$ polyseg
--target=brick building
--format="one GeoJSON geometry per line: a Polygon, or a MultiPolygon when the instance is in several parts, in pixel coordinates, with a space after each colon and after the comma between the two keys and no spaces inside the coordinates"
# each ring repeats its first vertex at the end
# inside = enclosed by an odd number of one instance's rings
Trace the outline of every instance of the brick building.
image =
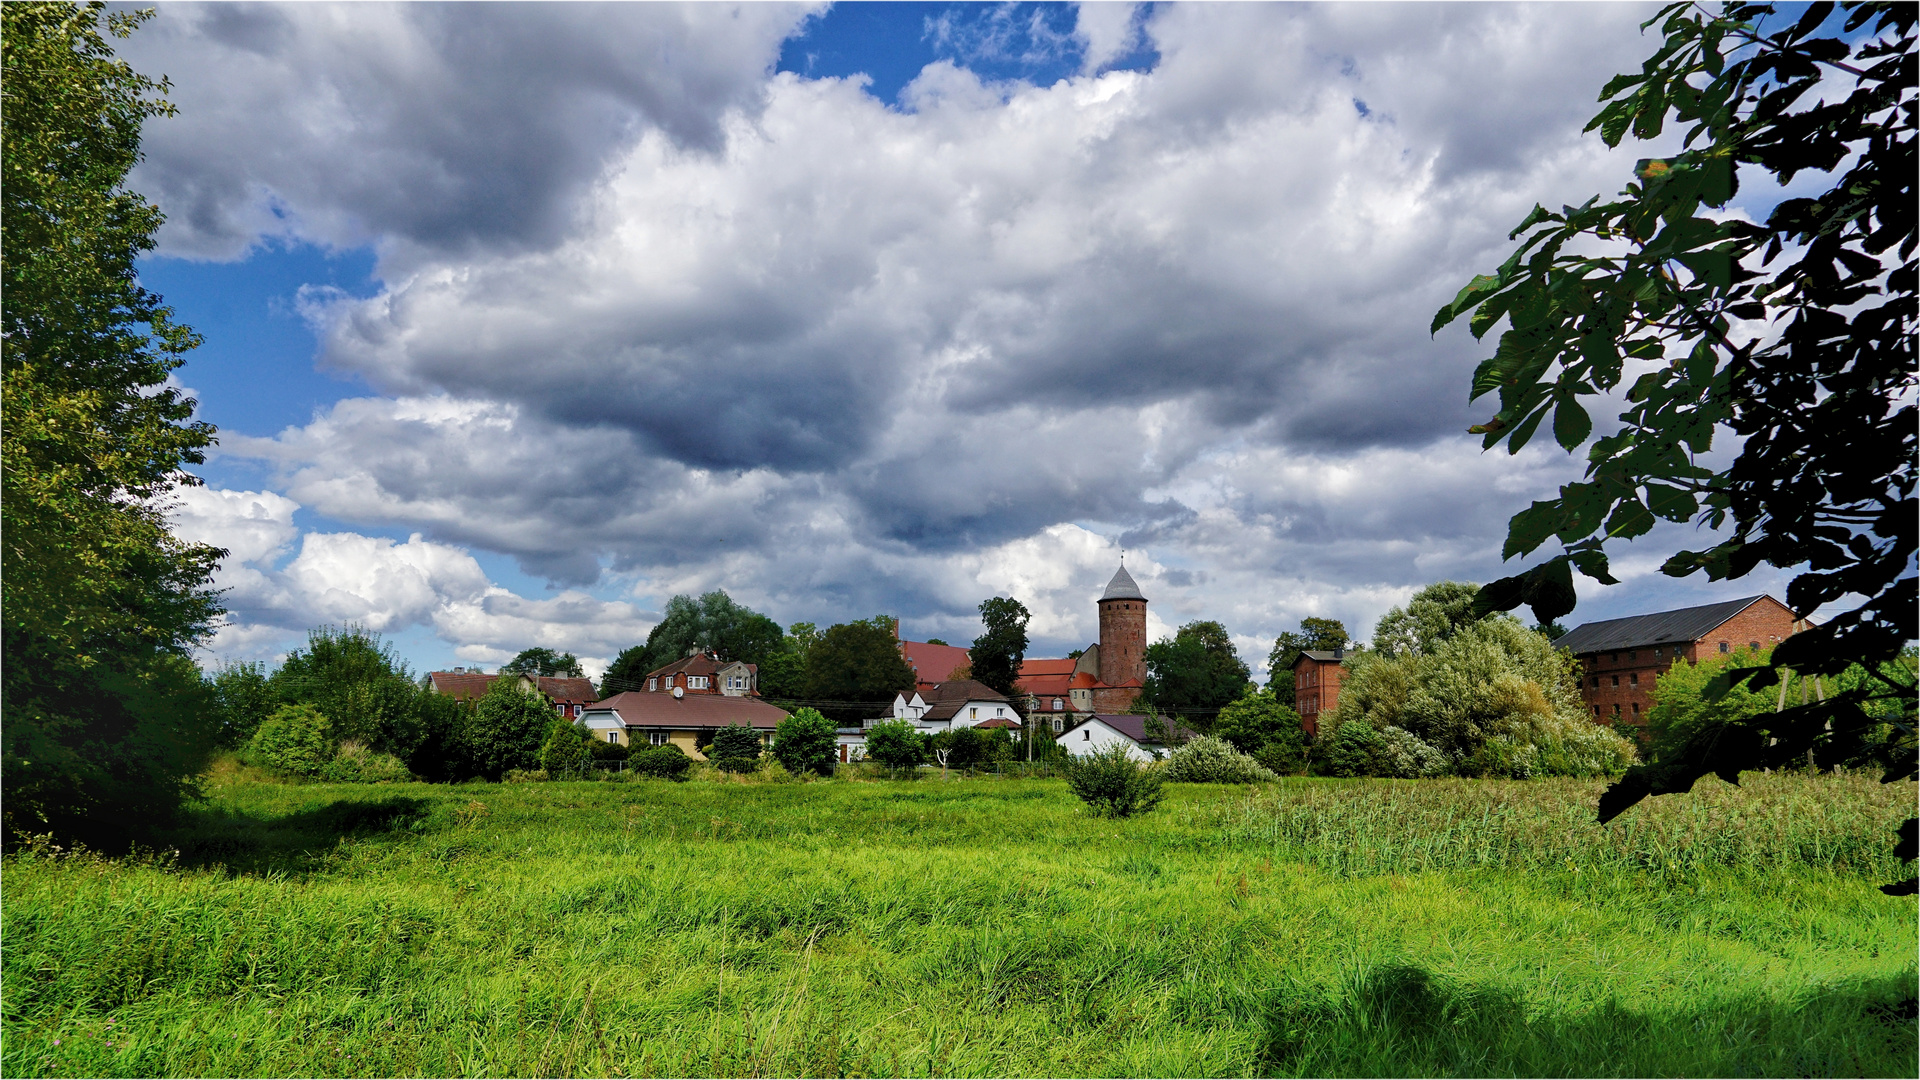
{"type": "Polygon", "coordinates": [[[1808,625],[1783,604],[1766,594],[1713,604],[1584,624],[1554,642],[1556,646],[1573,653],[1581,665],[1581,693],[1596,720],[1606,724],[1644,725],[1655,676],[1668,670],[1677,659],[1693,661],[1743,648],[1758,649],[1772,646],[1808,625]]]}
{"type": "Polygon", "coordinates": [[[1054,715],[1056,732],[1065,729],[1068,713],[1125,714],[1131,710],[1145,683],[1146,599],[1123,565],[1115,574],[1098,601],[1100,640],[1076,658],[1024,660],[1016,686],[1028,696],[1028,711],[1054,715]]]}
{"type": "Polygon", "coordinates": [[[757,692],[757,665],[736,661],[723,661],[708,653],[696,652],[686,657],[648,673],[645,682],[646,692],[655,693],[708,694],[735,697],[755,696],[757,692]]]}
{"type": "Polygon", "coordinates": [[[1295,708],[1301,718],[1302,726],[1310,736],[1318,737],[1318,719],[1321,714],[1331,711],[1337,704],[1341,687],[1347,670],[1343,665],[1344,650],[1303,650],[1296,655],[1293,666],[1295,681],[1295,708]]]}

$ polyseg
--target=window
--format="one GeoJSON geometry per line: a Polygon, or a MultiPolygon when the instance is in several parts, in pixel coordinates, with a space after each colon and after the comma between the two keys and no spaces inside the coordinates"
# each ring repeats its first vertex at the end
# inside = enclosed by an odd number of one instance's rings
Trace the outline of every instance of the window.
{"type": "Polygon", "coordinates": [[[1083,732],[1083,741],[1090,741],[1091,735],[1090,729],[1087,731],[1083,732]]]}
{"type": "Polygon", "coordinates": [[[978,712],[978,707],[970,707],[969,712],[969,718],[977,718],[978,712]]]}
{"type": "Polygon", "coordinates": [[[649,741],[651,745],[656,746],[665,745],[669,740],[668,733],[663,731],[654,731],[649,734],[649,741]]]}
{"type": "Polygon", "coordinates": [[[1593,711],[1596,718],[1598,718],[1602,715],[1602,711],[1599,705],[1593,706],[1593,711]]]}
{"type": "Polygon", "coordinates": [[[995,716],[1000,717],[1004,715],[1004,707],[995,707],[995,716]]]}
{"type": "Polygon", "coordinates": [[[1631,711],[1636,717],[1640,711],[1640,707],[1638,703],[1633,703],[1631,706],[1631,711]]]}
{"type": "Polygon", "coordinates": [[[1052,710],[1057,712],[1063,709],[1063,700],[1057,697],[1052,699],[1052,710]]]}
{"type": "Polygon", "coordinates": [[[1611,663],[1619,663],[1619,654],[1617,653],[1611,653],[1609,659],[1611,663]]]}
{"type": "Polygon", "coordinates": [[[1616,719],[1620,714],[1620,707],[1617,703],[1612,706],[1612,714],[1616,719]]]}
{"type": "Polygon", "coordinates": [[[617,743],[618,739],[617,732],[613,731],[608,731],[606,734],[606,741],[610,743],[617,743]]]}
{"type": "Polygon", "coordinates": [[[1063,733],[1064,729],[1064,722],[1062,718],[1055,717],[1052,722],[1053,730],[1056,735],[1063,733]]]}
{"type": "Polygon", "coordinates": [[[648,679],[648,691],[656,691],[658,688],[658,677],[648,679]]]}
{"type": "Polygon", "coordinates": [[[1637,673],[1629,675],[1630,686],[1637,687],[1638,683],[1638,677],[1637,673]]]}
{"type": "Polygon", "coordinates": [[[577,704],[572,706],[572,716],[576,718],[582,716],[583,706],[577,704]]]}
{"type": "Polygon", "coordinates": [[[1661,648],[1657,646],[1653,649],[1653,655],[1656,660],[1660,658],[1661,654],[1661,648]]]}
{"type": "Polygon", "coordinates": [[[1600,688],[1600,676],[1592,676],[1591,683],[1592,688],[1600,688]]]}
{"type": "Polygon", "coordinates": [[[1760,649],[1760,643],[1757,641],[1753,641],[1748,644],[1750,649],[1756,652],[1760,649]]]}
{"type": "Polygon", "coordinates": [[[1729,643],[1725,641],[1718,642],[1718,651],[1723,654],[1730,652],[1729,643]]]}
{"type": "Polygon", "coordinates": [[[1618,687],[1620,683],[1618,674],[1611,677],[1611,685],[1614,687],[1618,687]]]}

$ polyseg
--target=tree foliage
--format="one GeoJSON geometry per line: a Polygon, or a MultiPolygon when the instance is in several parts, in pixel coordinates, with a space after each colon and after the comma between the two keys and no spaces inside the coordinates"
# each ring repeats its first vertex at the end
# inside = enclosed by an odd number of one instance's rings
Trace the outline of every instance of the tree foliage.
{"type": "Polygon", "coordinates": [[[514,674],[537,677],[584,677],[584,672],[577,658],[570,652],[556,654],[551,648],[533,647],[522,651],[499,670],[502,675],[514,674]]]}
{"type": "Polygon", "coordinates": [[[1292,706],[1282,703],[1270,684],[1268,688],[1247,693],[1219,713],[1212,726],[1214,736],[1226,741],[1236,750],[1250,756],[1275,773],[1294,773],[1305,767],[1311,741],[1302,726],[1301,719],[1292,706]]]}
{"type": "Polygon", "coordinates": [[[539,752],[539,765],[555,779],[579,777],[594,763],[590,744],[591,736],[584,725],[567,721],[550,715],[547,737],[539,752]]]}
{"type": "Polygon", "coordinates": [[[1166,763],[1165,776],[1168,781],[1191,783],[1228,783],[1237,784],[1277,781],[1278,776],[1251,756],[1221,738],[1201,737],[1187,742],[1172,752],[1166,763]]]}
{"type": "Polygon", "coordinates": [[[807,652],[804,697],[818,701],[845,703],[822,707],[833,718],[852,722],[873,715],[873,707],[891,701],[897,694],[913,691],[917,678],[901,653],[891,617],[879,617],[832,626],[815,638],[807,652]]]}
{"type": "Polygon", "coordinates": [[[310,779],[319,778],[324,770],[334,759],[339,743],[329,719],[311,704],[282,705],[258,725],[248,744],[248,756],[255,764],[284,776],[310,779]]]}
{"type": "Polygon", "coordinates": [[[925,763],[929,758],[926,737],[907,720],[896,719],[876,723],[867,729],[867,757],[891,769],[911,769],[925,763]]]}
{"type": "MultiPolygon", "coordinates": [[[[1543,623],[1573,609],[1572,568],[1610,585],[1605,542],[1644,535],[1661,519],[1725,530],[1712,547],[1673,554],[1663,572],[1736,579],[1761,564],[1802,569],[1787,587],[1787,606],[1804,613],[1852,596],[1865,599],[1779,645],[1769,665],[1727,671],[1714,692],[1742,682],[1757,690],[1776,684],[1778,668],[1834,676],[1858,663],[1875,678],[1843,694],[1724,727],[1717,738],[1633,770],[1600,799],[1604,821],[1652,794],[1685,792],[1707,772],[1733,781],[1743,769],[1784,765],[1809,753],[1828,764],[1853,757],[1874,728],[1870,703],[1893,698],[1912,716],[1914,684],[1879,677],[1916,630],[1915,357],[1916,7],[1899,3],[1847,4],[1839,34],[1826,29],[1835,5],[1815,2],[1787,24],[1770,5],[1730,5],[1717,15],[1676,3],[1655,16],[1665,40],[1639,72],[1611,79],[1592,122],[1608,145],[1658,136],[1670,119],[1689,125],[1678,156],[1642,161],[1620,200],[1532,212],[1512,234],[1527,237],[1495,274],[1476,277],[1434,318],[1434,331],[1466,313],[1476,337],[1507,321],[1495,355],[1476,370],[1472,394],[1498,393],[1499,412],[1473,430],[1517,453],[1551,412],[1554,438],[1570,451],[1589,443],[1586,479],[1514,516],[1504,555],[1523,555],[1556,538],[1565,551],[1545,564],[1486,587],[1484,610],[1530,604],[1543,623]],[[1803,174],[1828,178],[1824,192],[1782,199],[1759,223],[1723,210],[1756,172],[1785,188],[1803,174]],[[1626,390],[1619,430],[1597,438],[1582,398],[1626,390]],[[1723,428],[1742,439],[1731,463],[1719,471],[1699,462],[1723,428]]],[[[1915,760],[1893,764],[1887,779],[1914,776],[1915,760]]]]}
{"type": "Polygon", "coordinates": [[[1018,601],[1009,597],[996,597],[984,601],[978,606],[986,632],[974,640],[968,654],[972,678],[1011,698],[1016,697],[1014,686],[1028,643],[1027,626],[1031,617],[1030,612],[1018,601]]]}
{"type": "Polygon", "coordinates": [[[188,656],[221,610],[207,583],[221,551],[173,537],[165,521],[166,499],[213,441],[213,427],[191,419],[195,402],[165,380],[199,339],[138,281],[134,260],[150,247],[163,215],[122,184],[138,158],[142,123],[173,110],[159,95],[167,89],[114,58],[110,37],[126,38],[150,13],[106,13],[102,4],[12,3],[0,7],[5,78],[0,79],[4,181],[0,183],[0,355],[4,358],[0,498],[0,587],[4,587],[4,726],[5,823],[10,833],[51,830],[105,844],[166,819],[191,793],[216,740],[216,713],[188,656]]]}
{"type": "MultiPolygon", "coordinates": [[[[1172,639],[1163,639],[1147,646],[1145,656],[1148,673],[1138,702],[1161,712],[1209,714],[1237,700],[1247,688],[1250,673],[1220,622],[1195,621],[1181,626],[1172,639]]],[[[1194,726],[1209,727],[1204,721],[1196,720],[1194,726]]]]}
{"type": "Polygon", "coordinates": [[[1480,616],[1474,607],[1480,586],[1470,583],[1443,581],[1423,588],[1413,595],[1405,608],[1393,607],[1376,623],[1372,644],[1373,650],[1388,656],[1426,654],[1480,616]]]}
{"type": "Polygon", "coordinates": [[[762,751],[762,743],[759,734],[749,726],[741,724],[731,724],[716,731],[706,753],[718,769],[728,772],[750,772],[755,768],[762,751]]]}
{"type": "Polygon", "coordinates": [[[1098,751],[1065,759],[1066,778],[1070,790],[1087,805],[1090,812],[1097,816],[1120,819],[1150,812],[1163,800],[1164,773],[1158,766],[1143,767],[1129,756],[1125,744],[1116,742],[1098,751]]]}
{"type": "Polygon", "coordinates": [[[231,749],[245,745],[259,726],[281,703],[270,683],[268,670],[263,662],[224,662],[207,680],[213,697],[217,731],[216,740],[221,747],[231,749]]]}
{"type": "Polygon", "coordinates": [[[837,734],[834,723],[818,711],[803,707],[782,720],[775,731],[773,753],[787,771],[795,776],[810,773],[820,776],[830,776],[836,763],[837,734]]]}
{"type": "Polygon", "coordinates": [[[1634,759],[1633,746],[1616,733],[1593,722],[1577,690],[1575,662],[1540,635],[1504,614],[1472,623],[1423,653],[1359,653],[1352,658],[1336,709],[1323,723],[1322,740],[1331,738],[1325,759],[1335,771],[1353,768],[1363,742],[1374,763],[1366,767],[1382,775],[1417,776],[1449,772],[1470,776],[1515,777],[1616,775],[1634,759]],[[1368,731],[1342,734],[1349,723],[1364,723],[1368,731]]]}
{"type": "Polygon", "coordinates": [[[533,769],[539,766],[539,756],[556,716],[543,697],[523,692],[513,678],[500,678],[495,680],[464,719],[458,743],[462,764],[469,774],[496,781],[508,771],[533,769]]]}
{"type": "Polygon", "coordinates": [[[421,689],[414,681],[406,664],[379,634],[350,623],[344,627],[322,626],[309,631],[306,647],[294,650],[268,680],[280,702],[312,704],[330,719],[337,736],[404,759],[411,757],[426,735],[421,719],[421,689]]]}

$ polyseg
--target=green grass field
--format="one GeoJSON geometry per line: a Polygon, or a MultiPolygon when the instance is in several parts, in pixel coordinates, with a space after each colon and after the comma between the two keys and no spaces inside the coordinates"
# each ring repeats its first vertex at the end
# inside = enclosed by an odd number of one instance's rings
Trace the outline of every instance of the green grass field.
{"type": "Polygon", "coordinates": [[[1740,789],[1707,780],[1692,797],[1651,800],[1605,829],[1591,822],[1597,782],[1294,781],[1257,788],[1177,787],[1153,815],[1120,823],[1086,817],[1060,780],[288,786],[226,775],[175,854],[115,861],[42,847],[15,852],[4,865],[4,1075],[1430,1075],[1916,1075],[1916,904],[1873,887],[1904,873],[1889,856],[1891,826],[1912,812],[1917,788],[1854,777],[1753,777],[1740,789]]]}

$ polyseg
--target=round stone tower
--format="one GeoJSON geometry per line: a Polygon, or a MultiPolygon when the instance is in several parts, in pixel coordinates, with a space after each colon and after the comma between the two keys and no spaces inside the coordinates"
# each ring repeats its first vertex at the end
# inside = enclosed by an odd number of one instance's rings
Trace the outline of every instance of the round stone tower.
{"type": "Polygon", "coordinates": [[[1099,680],[1109,686],[1140,685],[1146,676],[1144,650],[1146,643],[1146,599],[1123,565],[1112,578],[1099,602],[1099,680]]]}

